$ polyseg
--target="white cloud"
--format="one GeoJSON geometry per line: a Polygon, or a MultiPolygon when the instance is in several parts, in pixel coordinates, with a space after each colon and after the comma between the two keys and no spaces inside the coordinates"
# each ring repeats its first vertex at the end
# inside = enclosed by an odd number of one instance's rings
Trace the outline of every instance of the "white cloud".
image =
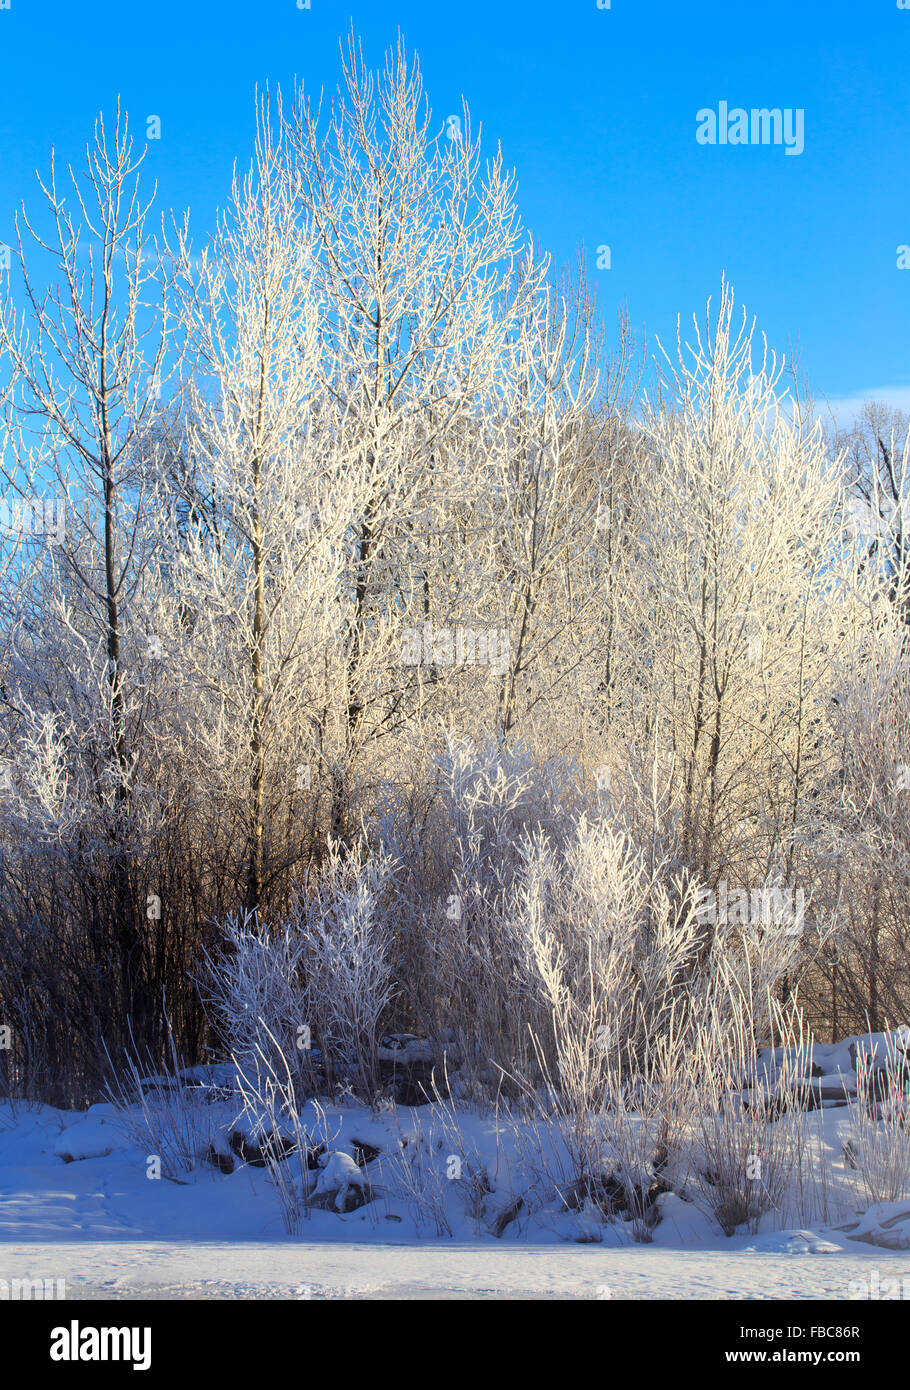
{"type": "Polygon", "coordinates": [[[872,401],[910,413],[910,385],[903,386],[885,386],[871,387],[851,396],[841,397],[818,397],[817,404],[818,412],[821,417],[827,416],[830,410],[841,428],[847,427],[860,413],[865,403],[872,401]]]}

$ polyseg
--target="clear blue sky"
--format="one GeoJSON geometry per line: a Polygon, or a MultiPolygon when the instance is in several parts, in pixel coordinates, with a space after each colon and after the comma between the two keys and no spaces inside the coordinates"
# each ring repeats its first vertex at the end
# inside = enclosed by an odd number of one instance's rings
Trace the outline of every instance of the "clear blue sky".
{"type": "Polygon", "coordinates": [[[149,151],[162,206],[189,207],[198,240],[210,226],[236,156],[248,157],[255,84],[290,85],[295,75],[331,91],[338,78],[338,39],[353,21],[375,66],[399,28],[420,54],[429,100],[440,121],[466,98],[490,145],[500,140],[507,162],[517,169],[524,222],[561,265],[584,244],[604,313],[625,299],[635,326],[664,336],[717,291],[722,270],[778,349],[797,339],[814,390],[837,398],[888,388],[910,403],[909,273],[896,268],[896,247],[910,241],[910,13],[887,0],[619,0],[603,11],[594,0],[312,0],[308,11],[287,0],[14,0],[0,19],[0,241],[11,241],[11,214],[22,198],[33,199],[35,166],[45,169],[51,144],[67,159],[79,154],[98,109],[111,110],[119,92],[140,136],[149,113],[161,116],[163,137],[149,151]],[[695,142],[696,112],[725,100],[732,106],[803,108],[806,151],[794,158],[779,147],[704,147],[695,142]],[[596,247],[611,246],[612,270],[594,271],[596,247]]]}

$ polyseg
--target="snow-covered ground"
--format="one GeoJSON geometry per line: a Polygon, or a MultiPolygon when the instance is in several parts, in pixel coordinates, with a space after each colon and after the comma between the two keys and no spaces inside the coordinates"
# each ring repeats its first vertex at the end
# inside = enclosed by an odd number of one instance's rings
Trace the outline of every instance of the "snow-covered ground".
{"type": "MultiPolygon", "coordinates": [[[[471,1155],[480,1155],[494,1182],[478,1209],[470,1209],[458,1181],[445,1181],[451,1143],[433,1137],[432,1107],[375,1113],[356,1105],[327,1106],[318,1121],[333,1157],[313,1178],[313,1191],[332,1186],[331,1172],[373,1184],[372,1201],[353,1210],[312,1210],[289,1237],[267,1169],[239,1161],[230,1173],[204,1163],[176,1180],[150,1176],[150,1155],[111,1105],[96,1105],[84,1113],[21,1106],[0,1106],[0,1280],[64,1280],[67,1298],[544,1297],[574,1299],[725,1298],[800,1299],[910,1296],[910,1199],[861,1212],[854,1177],[843,1163],[845,1108],[822,1108],[811,1117],[828,1157],[831,1179],[829,1220],[783,1230],[777,1213],[766,1214],[757,1235],[724,1236],[704,1208],[669,1191],[659,1197],[660,1218],[650,1244],[636,1244],[621,1218],[607,1223],[586,1211],[522,1210],[495,1235],[495,1216],[514,1200],[513,1190],[495,1179],[510,1167],[502,1158],[510,1143],[492,1117],[465,1116],[461,1138],[471,1155]],[[451,1232],[439,1231],[433,1204],[421,1206],[395,1179],[395,1161],[403,1139],[421,1154],[422,1172],[451,1232]],[[364,1157],[357,1144],[376,1146],[381,1156],[358,1168],[346,1154],[364,1157]]],[[[220,1101],[204,1108],[217,1121],[220,1101]]],[[[840,1073],[825,1061],[826,1076],[840,1073]]]]}
{"type": "Polygon", "coordinates": [[[722,1250],[683,1250],[660,1246],[613,1249],[593,1245],[497,1243],[495,1247],[449,1242],[375,1244],[349,1238],[331,1242],[282,1242],[93,1241],[89,1235],[65,1242],[12,1242],[0,1248],[1,1278],[65,1278],[67,1297],[101,1299],[128,1298],[421,1298],[470,1299],[487,1297],[587,1299],[851,1299],[862,1281],[874,1292],[885,1278],[903,1280],[910,1296],[910,1256],[843,1248],[836,1253],[809,1254],[801,1241],[794,1248],[785,1236],[761,1250],[754,1241],[734,1239],[722,1250]]]}

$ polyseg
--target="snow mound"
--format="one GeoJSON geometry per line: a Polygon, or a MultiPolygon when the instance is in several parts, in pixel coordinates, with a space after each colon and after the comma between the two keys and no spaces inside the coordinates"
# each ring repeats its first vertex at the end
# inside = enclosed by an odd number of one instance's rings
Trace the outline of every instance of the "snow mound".
{"type": "Polygon", "coordinates": [[[115,1148],[124,1147],[124,1139],[121,1127],[110,1116],[89,1114],[84,1118],[69,1126],[61,1133],[54,1146],[54,1154],[66,1163],[109,1156],[115,1148]]]}
{"type": "Polygon", "coordinates": [[[745,1253],[769,1253],[802,1256],[808,1254],[843,1254],[843,1248],[811,1230],[800,1229],[768,1233],[759,1237],[745,1248],[745,1253]]]}

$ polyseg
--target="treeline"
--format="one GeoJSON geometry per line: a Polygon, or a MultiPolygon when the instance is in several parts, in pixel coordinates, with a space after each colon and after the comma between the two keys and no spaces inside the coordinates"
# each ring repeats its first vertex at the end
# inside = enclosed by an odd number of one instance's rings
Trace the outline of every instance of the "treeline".
{"type": "MultiPolygon", "coordinates": [[[[375,76],[351,39],[336,100],[320,116],[304,92],[257,109],[255,152],[204,247],[183,220],[159,218],[124,116],[97,123],[83,169],[45,177],[43,211],[23,215],[0,314],[4,494],[0,639],[0,1020],[7,1030],[0,1070],[10,1090],[70,1103],[98,1093],[110,1055],[133,1045],[161,1056],[169,1023],[189,1060],[217,1045],[196,986],[204,949],[217,953],[227,921],[270,929],[342,872],[338,858],[398,846],[398,892],[409,853],[433,858],[408,880],[433,897],[384,937],[391,982],[374,1026],[437,1030],[457,994],[432,940],[452,923],[436,902],[466,898],[496,866],[477,847],[585,814],[634,847],[642,873],[752,902],[757,889],[797,905],[785,920],[733,921],[742,936],[787,938],[777,990],[804,1003],[820,1033],[882,1027],[906,1015],[910,891],[907,432],[901,417],[872,406],[846,439],[824,429],[723,288],[702,322],[645,376],[625,316],[611,348],[582,273],[558,284],[523,228],[502,156],[484,158],[468,114],[440,129],[425,104],[418,67],[400,45],[375,76]],[[518,777],[518,803],[490,794],[470,832],[447,840],[439,817],[456,739],[481,749],[485,779],[518,777]],[[526,791],[541,815],[509,820],[526,791]]],[[[709,951],[718,923],[704,922],[688,962],[709,951]]],[[[477,974],[476,991],[496,968],[495,950],[477,974]]]]}

